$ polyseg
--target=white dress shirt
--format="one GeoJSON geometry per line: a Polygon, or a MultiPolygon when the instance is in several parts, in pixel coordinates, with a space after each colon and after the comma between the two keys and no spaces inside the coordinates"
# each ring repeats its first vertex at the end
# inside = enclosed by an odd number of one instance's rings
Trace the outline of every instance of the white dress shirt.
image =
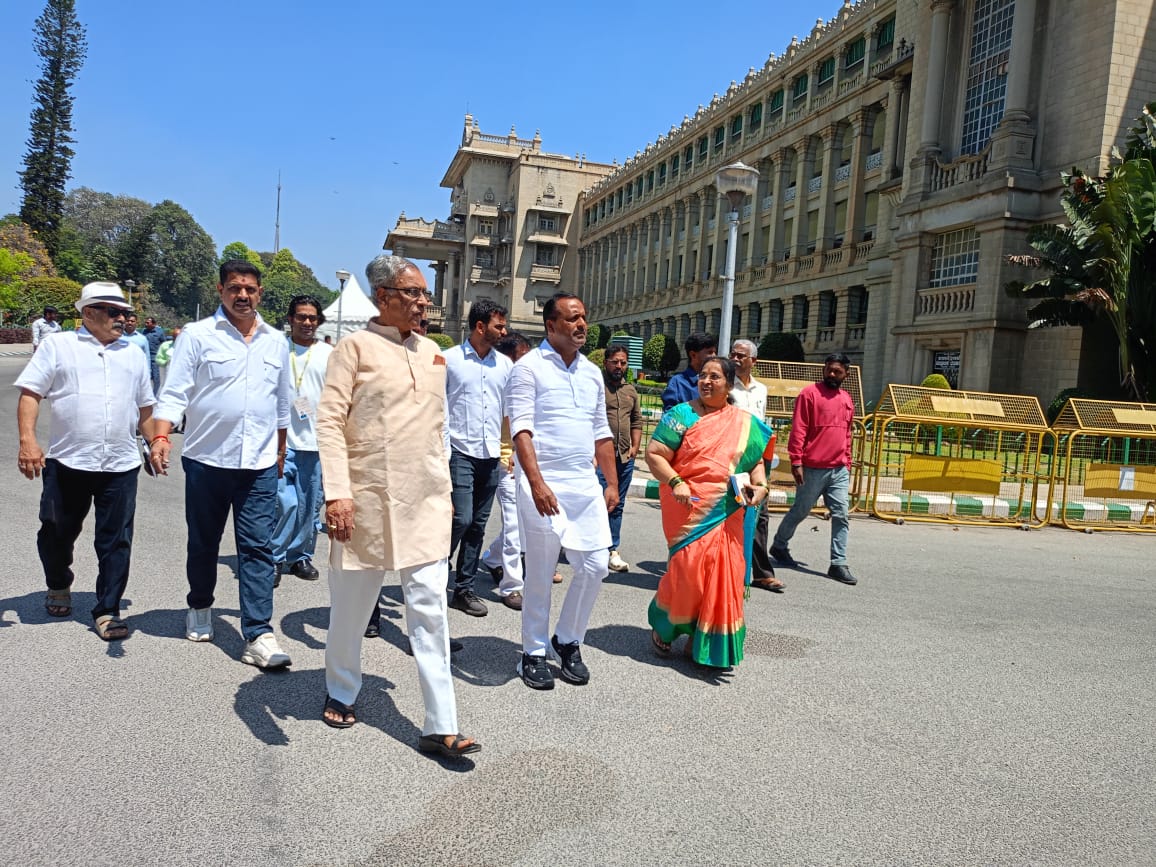
{"type": "Polygon", "coordinates": [[[582,552],[608,548],[611,542],[608,517],[602,490],[594,469],[595,442],[613,437],[607,418],[603,379],[600,369],[580,353],[568,367],[547,340],[515,363],[507,385],[506,400],[512,437],[528,430],[543,479],[556,497],[560,511],[558,515],[540,516],[534,507],[528,479],[517,463],[519,524],[528,534],[546,529],[558,537],[564,547],[582,552]]]}
{"type": "Polygon", "coordinates": [[[141,454],[135,441],[141,408],[151,406],[156,402],[152,393],[148,362],[132,345],[121,339],[104,346],[82,327],[76,331],[52,334],[43,339],[37,351],[14,384],[40,396],[50,405],[49,447],[46,455],[72,469],[93,472],[125,472],[141,465],[141,454]]]}
{"type": "Polygon", "coordinates": [[[35,321],[32,325],[32,341],[34,349],[39,347],[39,345],[48,335],[61,332],[62,328],[59,322],[49,320],[42,318],[35,321]]]}
{"type": "Polygon", "coordinates": [[[468,340],[444,351],[447,365],[446,382],[447,438],[451,449],[475,458],[496,458],[500,456],[503,411],[503,396],[513,363],[508,357],[492,348],[483,359],[470,343],[468,340]]]}
{"type": "Polygon", "coordinates": [[[760,420],[765,420],[768,391],[766,385],[759,381],[752,374],[749,386],[745,386],[736,374],[734,387],[730,393],[736,406],[749,412],[760,420]]]}
{"type": "Polygon", "coordinates": [[[306,347],[290,341],[290,376],[293,389],[290,416],[291,422],[287,432],[287,447],[296,451],[318,451],[315,426],[317,408],[325,382],[325,376],[329,358],[333,350],[331,346],[319,340],[306,347]],[[303,399],[308,402],[308,409],[299,403],[303,399]]]}
{"type": "Polygon", "coordinates": [[[276,431],[289,427],[293,385],[285,336],[257,317],[257,325],[248,343],[219,307],[213,316],[187,325],[174,345],[168,375],[156,412],[156,417],[177,424],[185,414],[186,424],[182,456],[212,466],[229,469],[265,469],[276,463],[276,431]]]}

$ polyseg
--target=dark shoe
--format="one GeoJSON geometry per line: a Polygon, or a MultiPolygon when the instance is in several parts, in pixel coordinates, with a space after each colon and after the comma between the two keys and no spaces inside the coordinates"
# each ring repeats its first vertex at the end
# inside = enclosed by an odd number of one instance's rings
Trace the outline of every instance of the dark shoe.
{"type": "Polygon", "coordinates": [[[283,561],[275,563],[275,574],[273,586],[275,588],[280,586],[283,573],[285,570],[285,563],[283,561]]]}
{"type": "Polygon", "coordinates": [[[502,603],[509,608],[517,611],[521,611],[523,606],[523,597],[522,593],[515,591],[501,598],[502,603]]]}
{"type": "Polygon", "coordinates": [[[555,635],[551,640],[552,647],[561,664],[561,678],[574,685],[584,685],[588,683],[590,677],[588,668],[581,659],[580,647],[577,641],[566,645],[561,645],[555,635]]]}
{"type": "Polygon", "coordinates": [[[857,580],[851,573],[846,565],[831,565],[827,574],[830,578],[848,585],[853,585],[857,584],[857,580]]]}
{"type": "Polygon", "coordinates": [[[449,607],[459,610],[471,616],[478,617],[482,617],[488,615],[488,607],[476,595],[473,591],[454,592],[449,603],[449,607]]]}
{"type": "Polygon", "coordinates": [[[504,571],[502,567],[485,567],[487,568],[495,585],[499,585],[504,575],[504,571]]]}
{"type": "Polygon", "coordinates": [[[366,628],[364,632],[364,637],[373,639],[380,637],[380,628],[378,624],[371,622],[366,628]]]}
{"type": "Polygon", "coordinates": [[[524,683],[531,688],[539,690],[550,690],[554,688],[555,683],[553,674],[548,665],[544,656],[533,656],[523,653],[518,669],[524,683]]]}
{"type": "Polygon", "coordinates": [[[772,546],[769,551],[770,556],[782,565],[789,567],[797,567],[799,564],[791,555],[786,547],[772,546]]]}
{"type": "Polygon", "coordinates": [[[303,580],[312,581],[318,580],[320,573],[313,565],[309,559],[305,558],[294,563],[288,572],[293,575],[303,580]]]}

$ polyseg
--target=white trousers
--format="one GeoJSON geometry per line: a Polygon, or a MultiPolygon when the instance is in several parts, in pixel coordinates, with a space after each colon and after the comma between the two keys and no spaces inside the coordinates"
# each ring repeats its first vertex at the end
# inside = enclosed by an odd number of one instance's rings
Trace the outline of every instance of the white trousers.
{"type": "MultiPolygon", "coordinates": [[[[523,651],[533,656],[546,656],[551,634],[549,626],[553,580],[562,546],[559,537],[551,532],[527,532],[523,530],[523,543],[526,549],[525,582],[523,592],[522,627],[523,651]]],[[[581,643],[584,639],[588,622],[603,580],[608,574],[608,548],[589,551],[579,551],[566,548],[565,552],[574,574],[568,588],[554,632],[560,644],[581,643]]]]}
{"type": "Polygon", "coordinates": [[[502,530],[481,557],[482,564],[491,569],[500,566],[504,573],[498,588],[499,594],[504,597],[516,592],[522,592],[524,584],[521,555],[522,551],[518,522],[517,484],[513,473],[502,471],[496,496],[499,505],[502,522],[502,530]]]}
{"type": "Polygon", "coordinates": [[[362,686],[361,647],[368,615],[377,600],[386,575],[398,576],[406,607],[406,623],[423,696],[425,712],[422,734],[458,734],[456,701],[450,663],[446,587],[447,559],[388,573],[384,570],[350,570],[340,568],[340,543],[332,543],[335,555],[331,560],[329,577],[331,608],[325,655],[327,692],[331,698],[353,706],[362,686]]]}

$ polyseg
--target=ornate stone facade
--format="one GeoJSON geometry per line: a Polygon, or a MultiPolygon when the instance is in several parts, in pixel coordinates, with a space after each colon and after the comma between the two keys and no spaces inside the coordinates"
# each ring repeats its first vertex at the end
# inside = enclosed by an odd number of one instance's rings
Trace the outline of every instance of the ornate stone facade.
{"type": "Polygon", "coordinates": [[[1028,330],[1024,302],[1007,296],[1001,287],[1019,275],[1004,257],[1026,249],[1024,234],[1033,223],[1058,220],[1059,172],[1076,165],[1098,172],[1145,102],[1156,97],[1156,48],[1152,0],[1111,0],[1099,4],[1061,3],[1056,0],[864,0],[844,3],[835,16],[730,87],[585,191],[578,204],[580,287],[595,320],[646,338],[659,331],[681,341],[692,330],[718,330],[727,239],[727,206],[714,185],[715,170],[738,159],[760,170],[759,190],[741,210],[732,334],[758,339],[772,330],[798,333],[811,360],[841,350],[863,365],[865,393],[873,398],[887,382],[918,382],[937,365],[953,369],[960,388],[1036,394],[1045,400],[1076,381],[1080,334],[1073,330],[1028,330]]]}
{"type": "Polygon", "coordinates": [[[540,135],[529,140],[519,138],[513,128],[504,136],[481,133],[477,120],[466,114],[462,141],[440,185],[452,190],[448,220],[408,219],[403,211],[383,246],[398,255],[433,261],[435,298],[445,331],[460,340],[471,302],[485,296],[508,307],[510,327],[533,334],[542,332],[541,304],[561,286],[577,286],[577,255],[578,228],[574,213],[580,191],[612,170],[612,166],[587,162],[584,158],[542,153],[540,135]]]}

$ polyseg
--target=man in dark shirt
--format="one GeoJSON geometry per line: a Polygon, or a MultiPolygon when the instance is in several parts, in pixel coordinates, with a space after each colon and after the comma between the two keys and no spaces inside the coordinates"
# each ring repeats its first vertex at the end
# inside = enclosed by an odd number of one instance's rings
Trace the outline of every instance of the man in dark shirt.
{"type": "MultiPolygon", "coordinates": [[[[628,572],[630,567],[619,555],[620,536],[623,509],[633,475],[634,461],[640,448],[642,429],[640,399],[636,390],[625,378],[628,365],[628,349],[624,344],[612,343],[605,349],[603,377],[605,385],[607,418],[614,440],[618,480],[619,502],[609,514],[612,542],[609,554],[609,570],[616,572],[628,572]]],[[[607,483],[599,469],[598,477],[604,491],[607,483]]]]}
{"type": "Polygon", "coordinates": [[[690,401],[698,396],[698,375],[703,363],[707,358],[717,355],[717,338],[705,332],[695,332],[688,336],[684,345],[687,356],[687,367],[673,375],[662,395],[663,409],[667,410],[680,403],[690,401]]]}

